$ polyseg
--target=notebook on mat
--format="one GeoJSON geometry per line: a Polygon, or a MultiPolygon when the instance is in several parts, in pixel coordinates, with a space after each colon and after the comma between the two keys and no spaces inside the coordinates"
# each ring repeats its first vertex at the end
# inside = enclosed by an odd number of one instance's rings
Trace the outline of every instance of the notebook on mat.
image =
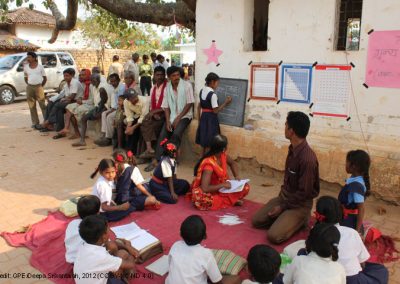
{"type": "Polygon", "coordinates": [[[163,256],[154,262],[147,266],[145,268],[151,272],[152,272],[160,276],[164,276],[167,272],[168,274],[169,268],[168,255],[163,255],[163,256]]]}
{"type": "Polygon", "coordinates": [[[246,180],[227,180],[231,183],[231,187],[230,189],[222,188],[219,191],[222,193],[230,193],[241,192],[246,184],[247,183],[249,182],[249,179],[244,179],[246,180]]]}
{"type": "Polygon", "coordinates": [[[129,240],[131,243],[132,247],[139,251],[139,256],[137,260],[138,263],[141,263],[162,252],[163,251],[161,242],[155,237],[151,234],[145,230],[141,229],[136,223],[132,222],[132,223],[125,225],[110,228],[115,234],[117,238],[129,240]]]}

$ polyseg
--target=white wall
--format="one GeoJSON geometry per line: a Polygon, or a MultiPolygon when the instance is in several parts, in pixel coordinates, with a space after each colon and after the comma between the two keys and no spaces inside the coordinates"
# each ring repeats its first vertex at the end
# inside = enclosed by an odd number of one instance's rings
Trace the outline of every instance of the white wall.
{"type": "Polygon", "coordinates": [[[45,27],[38,26],[16,25],[16,36],[22,39],[27,40],[31,43],[41,47],[43,49],[59,49],[66,48],[71,49],[80,48],[84,48],[87,46],[86,42],[79,31],[61,31],[55,43],[51,44],[47,42],[51,37],[53,29],[45,27]]]}
{"type": "MultiPolygon", "coordinates": [[[[196,38],[197,48],[196,71],[196,92],[200,91],[207,73],[215,72],[222,77],[248,79],[250,74],[249,61],[260,62],[311,63],[347,64],[352,61],[356,66],[351,73],[354,96],[359,114],[359,118],[352,98],[351,119],[348,123],[345,119],[317,117],[311,118],[311,131],[309,140],[319,156],[324,157],[321,173],[321,178],[334,182],[343,182],[344,175],[344,155],[348,150],[358,148],[366,149],[360,126],[364,129],[367,144],[375,162],[387,167],[385,186],[390,189],[387,195],[394,196],[400,201],[400,150],[400,89],[374,88],[365,89],[362,85],[365,79],[366,62],[368,38],[367,32],[371,30],[400,30],[400,0],[364,0],[362,16],[360,50],[351,52],[335,51],[334,46],[337,0],[271,0],[269,9],[268,44],[268,51],[256,52],[251,51],[254,0],[198,0],[197,7],[196,38]],[[225,52],[219,57],[220,67],[213,64],[206,65],[207,58],[202,49],[209,47],[212,40],[216,40],[217,48],[225,52]],[[338,160],[343,162],[339,165],[333,162],[338,160]]],[[[298,110],[309,113],[308,105],[281,103],[277,106],[276,102],[251,100],[247,105],[245,120],[254,124],[258,135],[270,141],[277,148],[286,147],[288,143],[282,134],[287,111],[298,110]]],[[[274,168],[283,169],[282,159],[277,162],[265,158],[263,162],[274,168]]],[[[248,153],[243,156],[260,157],[255,153],[248,153]]]]}

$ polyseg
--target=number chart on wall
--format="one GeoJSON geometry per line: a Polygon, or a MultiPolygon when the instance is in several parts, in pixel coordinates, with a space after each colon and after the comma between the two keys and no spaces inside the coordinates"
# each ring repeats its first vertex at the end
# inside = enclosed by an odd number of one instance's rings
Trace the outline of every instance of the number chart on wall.
{"type": "Polygon", "coordinates": [[[259,63],[261,64],[252,64],[250,78],[251,76],[250,96],[252,99],[267,100],[277,100],[278,94],[278,81],[279,65],[277,64],[259,63]]]}
{"type": "Polygon", "coordinates": [[[311,64],[282,64],[281,89],[280,100],[285,102],[304,103],[310,103],[311,90],[312,74],[312,70],[313,68],[311,64]]]}
{"type": "Polygon", "coordinates": [[[351,65],[316,65],[314,73],[314,83],[312,95],[313,99],[313,115],[336,117],[348,117],[349,113],[349,109],[351,92],[351,82],[350,77],[351,65]]]}

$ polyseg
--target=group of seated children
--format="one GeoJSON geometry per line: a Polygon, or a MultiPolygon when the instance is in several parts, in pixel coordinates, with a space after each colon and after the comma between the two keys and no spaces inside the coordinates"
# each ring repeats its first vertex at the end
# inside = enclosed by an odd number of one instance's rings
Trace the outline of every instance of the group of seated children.
{"type": "MultiPolygon", "coordinates": [[[[358,284],[369,283],[383,284],[388,283],[388,271],[383,265],[367,262],[370,256],[359,234],[363,218],[363,202],[362,198],[369,189],[368,172],[370,163],[369,156],[362,150],[348,152],[346,163],[346,171],[352,175],[339,195],[339,200],[329,196],[320,197],[317,202],[315,214],[316,224],[311,230],[307,239],[290,245],[285,250],[294,261],[285,268],[284,275],[280,274],[281,256],[272,248],[265,245],[256,245],[248,252],[248,270],[251,279],[242,281],[237,276],[222,276],[211,251],[200,244],[206,237],[206,225],[202,218],[196,215],[189,216],[181,225],[181,236],[183,240],[175,242],[169,253],[169,272],[165,283],[207,283],[208,279],[213,283],[336,283],[358,284]],[[358,183],[363,186],[360,192],[358,183]]],[[[93,178],[99,171],[100,175],[93,188],[93,195],[82,197],[78,203],[78,211],[80,218],[71,222],[67,228],[65,240],[67,262],[74,263],[74,271],[78,274],[93,272],[114,273],[110,279],[117,282],[124,271],[126,276],[133,268],[137,254],[128,241],[118,240],[114,242],[108,241],[108,221],[120,220],[131,212],[148,208],[159,208],[160,202],[175,203],[178,195],[186,194],[190,185],[185,181],[176,179],[176,147],[167,141],[163,141],[164,154],[149,184],[145,183],[140,171],[135,165],[133,154],[119,149],[114,152],[113,159],[103,159],[92,176],[93,178]]],[[[227,142],[225,136],[217,135],[213,140],[209,152],[197,163],[195,172],[199,173],[199,167],[203,172],[197,175],[192,188],[192,200],[196,208],[205,210],[223,208],[241,200],[242,196],[224,197],[212,191],[213,188],[228,187],[219,176],[230,160],[226,155],[227,142]],[[200,198],[193,197],[197,190],[208,198],[208,203],[200,198]]],[[[236,179],[238,174],[236,165],[232,163],[231,167],[236,179]]],[[[93,283],[80,279],[77,283],[93,283]]]]}
{"type": "Polygon", "coordinates": [[[100,175],[93,187],[92,194],[98,197],[101,203],[100,212],[110,221],[115,221],[120,220],[128,215],[132,212],[147,209],[160,209],[160,202],[172,204],[177,202],[179,195],[185,195],[188,191],[190,186],[188,182],[182,179],[178,179],[176,174],[177,168],[176,162],[174,158],[176,154],[176,147],[171,143],[163,143],[164,154],[159,164],[155,169],[153,177],[149,183],[145,182],[140,170],[135,163],[135,158],[132,152],[121,149],[116,149],[113,154],[113,159],[102,159],[95,171],[90,177],[94,178],[98,172],[100,175]]]}

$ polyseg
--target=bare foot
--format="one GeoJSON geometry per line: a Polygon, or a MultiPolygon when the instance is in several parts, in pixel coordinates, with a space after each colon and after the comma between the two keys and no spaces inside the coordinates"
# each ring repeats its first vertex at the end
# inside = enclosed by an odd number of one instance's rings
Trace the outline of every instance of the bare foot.
{"type": "Polygon", "coordinates": [[[80,141],[72,144],[73,147],[77,147],[86,146],[86,143],[84,141],[80,141]]]}
{"type": "Polygon", "coordinates": [[[69,137],[67,138],[71,140],[72,140],[80,138],[80,135],[75,134],[69,137]]]}
{"type": "Polygon", "coordinates": [[[236,206],[242,206],[244,202],[243,200],[239,200],[233,205],[236,206]]]}
{"type": "Polygon", "coordinates": [[[65,136],[69,133],[69,130],[66,129],[63,129],[57,133],[65,136]]]}

